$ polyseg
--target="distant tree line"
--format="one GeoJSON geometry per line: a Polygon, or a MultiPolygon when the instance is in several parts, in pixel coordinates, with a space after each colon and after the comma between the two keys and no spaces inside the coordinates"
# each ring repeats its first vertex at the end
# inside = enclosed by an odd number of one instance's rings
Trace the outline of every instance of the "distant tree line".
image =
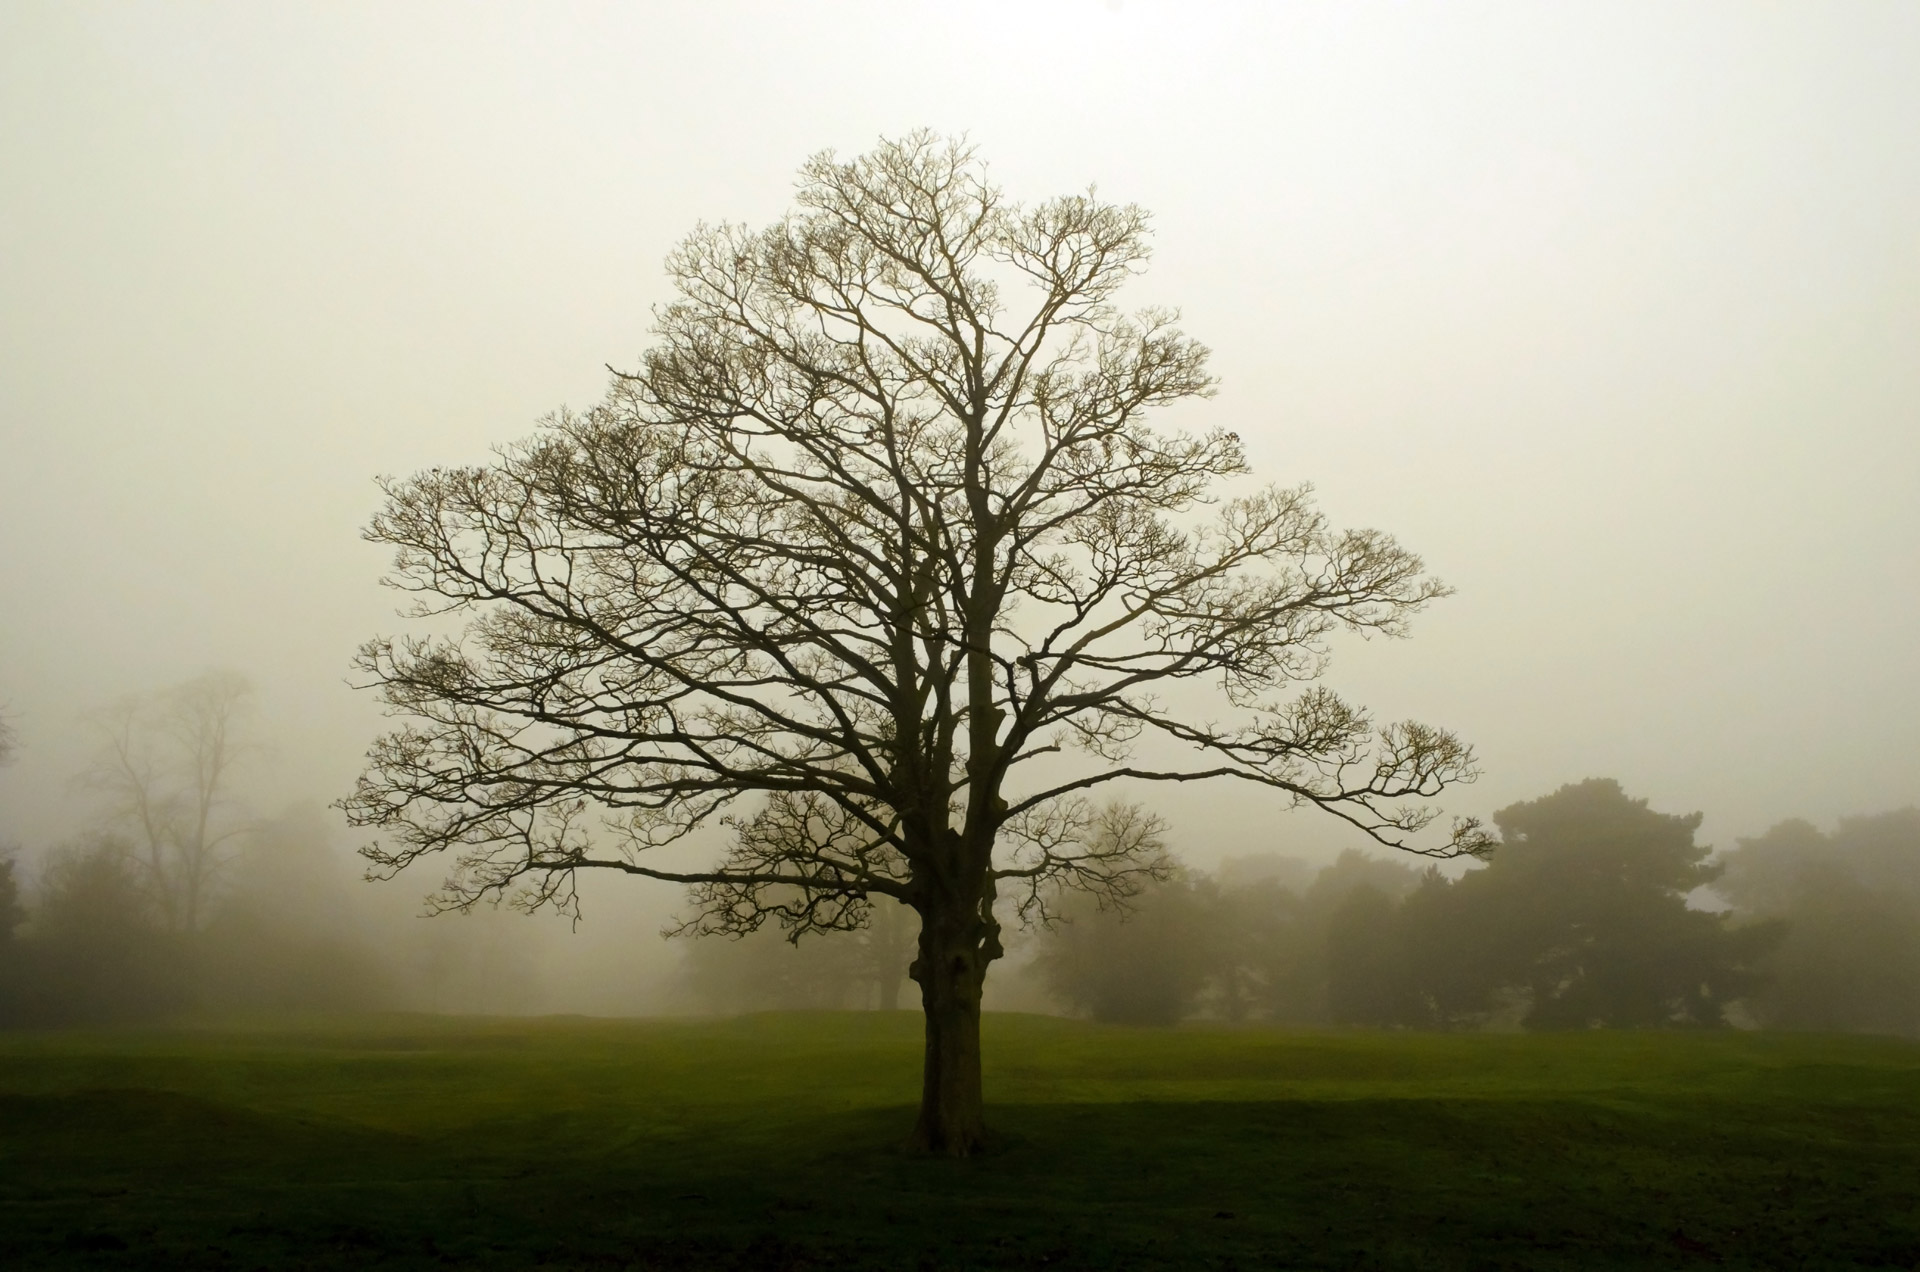
{"type": "Polygon", "coordinates": [[[1769,1027],[1920,1033],[1920,810],[1848,819],[1830,836],[1790,821],[1714,860],[1693,838],[1701,818],[1656,813],[1610,780],[1591,780],[1497,813],[1500,845],[1487,863],[1456,878],[1350,852],[1304,883],[1249,876],[1247,861],[1213,876],[1188,871],[1147,892],[1126,913],[1071,899],[1063,922],[1043,937],[1035,969],[1060,1006],[1107,1022],[1168,1023],[1191,1017],[1433,1029],[1515,1026],[1533,1030],[1745,1024],[1769,1027]]]}
{"type": "Polygon", "coordinates": [[[12,859],[0,863],[0,1026],[55,1026],[158,1019],[191,1011],[218,1013],[363,1010],[396,1005],[395,978],[364,931],[317,813],[294,814],[254,829],[232,858],[221,888],[209,896],[205,919],[191,930],[172,921],[146,881],[131,843],[108,833],[90,836],[55,851],[27,898],[12,859]]]}
{"type": "MultiPolygon", "coordinates": [[[[1500,843],[1489,862],[1457,876],[1351,851],[1321,869],[1278,855],[1238,858],[1207,874],[1168,861],[1164,876],[1121,907],[1086,892],[1056,891],[1048,901],[1055,922],[1026,938],[1027,983],[1055,1008],[1114,1023],[1165,1024],[1191,1018],[1420,1029],[1752,1026],[1920,1034],[1920,809],[1842,819],[1831,834],[1792,820],[1715,857],[1694,839],[1700,817],[1657,813],[1609,780],[1591,780],[1496,814],[1500,843]]],[[[104,716],[102,758],[89,783],[107,795],[99,828],[49,855],[31,881],[0,854],[0,1027],[155,1019],[183,1012],[343,1011],[396,1007],[501,1010],[502,995],[476,999],[471,982],[524,977],[513,950],[481,949],[486,933],[463,921],[395,926],[372,914],[320,812],[295,812],[265,821],[243,817],[220,780],[206,781],[208,735],[230,754],[244,685],[209,677],[104,716]]],[[[870,927],[792,942],[771,928],[737,938],[710,934],[683,944],[684,1000],[710,1010],[895,1008],[911,1001],[912,916],[900,907],[877,907],[870,927]]],[[[1149,851],[1165,852],[1151,818],[1149,851]]]]}
{"type": "Polygon", "coordinates": [[[686,996],[701,1008],[729,1013],[768,1010],[895,1010],[904,1005],[917,1005],[917,993],[906,976],[917,936],[910,912],[899,906],[875,907],[867,929],[794,941],[771,926],[743,935],[707,934],[691,941],[685,950],[682,974],[686,996]]]}
{"type": "Polygon", "coordinates": [[[0,1026],[51,1026],[153,1019],[186,1012],[333,1011],[394,1005],[397,982],[351,886],[352,874],[317,809],[263,820],[252,816],[235,796],[234,771],[249,753],[250,689],[241,677],[218,671],[149,695],[128,698],[93,716],[99,749],[82,782],[96,816],[92,830],[46,854],[30,880],[16,855],[0,856],[0,1026]]]}
{"type": "Polygon", "coordinates": [[[1742,914],[1771,919],[1784,928],[1784,935],[1764,965],[1768,975],[1750,999],[1757,1021],[1782,1028],[1920,1034],[1920,809],[1909,808],[1880,815],[1842,818],[1833,834],[1824,834],[1802,820],[1784,822],[1758,838],[1742,841],[1714,886],[1742,914]]]}

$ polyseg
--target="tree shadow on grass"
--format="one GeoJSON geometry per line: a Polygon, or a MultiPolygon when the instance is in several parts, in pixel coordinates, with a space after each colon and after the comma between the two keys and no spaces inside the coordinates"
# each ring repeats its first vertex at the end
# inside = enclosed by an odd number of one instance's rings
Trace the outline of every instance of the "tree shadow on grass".
{"type": "Polygon", "coordinates": [[[845,1149],[822,1151],[813,1175],[834,1181],[819,1197],[872,1197],[881,1213],[915,1223],[940,1266],[1632,1267],[1718,1265],[1774,1268],[1911,1266],[1920,1261],[1920,1224],[1908,1199],[1920,1188],[1920,1137],[1851,1144],[1822,1117],[1799,1110],[1708,1103],[1640,1108],[1569,1100],[1393,1100],[1010,1105],[994,1108],[995,1148],[981,1161],[951,1162],[866,1147],[897,1135],[895,1117],[869,1112],[822,1129],[817,1144],[840,1134],[845,1149]]]}
{"type": "Polygon", "coordinates": [[[585,1143],[576,1124],[545,1140],[538,1120],[431,1138],[277,1116],[154,1091],[92,1091],[55,1096],[0,1096],[0,1261],[10,1266],[407,1267],[872,1268],[1501,1267],[1547,1268],[1912,1266],[1920,1256],[1911,1196],[1920,1191],[1918,1136],[1855,1141],[1816,1112],[1757,1104],[1628,1105],[1568,1100],[1384,1100],[1001,1105],[991,1110],[997,1135],[987,1155],[963,1162],[917,1157],[901,1148],[913,1111],[890,1108],[755,1122],[585,1143]]]}

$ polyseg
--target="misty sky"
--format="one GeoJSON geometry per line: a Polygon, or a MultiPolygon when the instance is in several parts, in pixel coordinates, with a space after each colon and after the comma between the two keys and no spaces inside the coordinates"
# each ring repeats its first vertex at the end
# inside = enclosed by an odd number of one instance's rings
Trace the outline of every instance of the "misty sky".
{"type": "MultiPolygon", "coordinates": [[[[1477,815],[1588,776],[1612,776],[1663,811],[1706,810],[1703,838],[1726,847],[1784,817],[1876,811],[1920,800],[1920,4],[1284,4],[96,4],[3,0],[0,34],[0,679],[24,752],[0,777],[0,839],[38,848],[75,830],[85,709],[223,665],[255,678],[271,749],[252,778],[267,800],[338,797],[380,722],[372,700],[344,685],[356,643],[398,625],[380,551],[359,541],[381,474],[480,459],[562,403],[587,406],[644,345],[667,251],[701,219],[765,223],[784,210],[801,160],[921,126],[970,134],[1012,198],[1034,199],[1087,187],[1155,213],[1157,260],[1125,300],[1179,305],[1186,329],[1213,348],[1222,392],[1179,418],[1239,430],[1262,478],[1314,482],[1335,521],[1391,530],[1459,589],[1401,642],[1344,648],[1330,683],[1381,713],[1451,726],[1477,745],[1486,775],[1447,804],[1477,815]]],[[[1334,841],[1332,830],[1239,789],[1151,793],[1191,858],[1334,841]]]]}

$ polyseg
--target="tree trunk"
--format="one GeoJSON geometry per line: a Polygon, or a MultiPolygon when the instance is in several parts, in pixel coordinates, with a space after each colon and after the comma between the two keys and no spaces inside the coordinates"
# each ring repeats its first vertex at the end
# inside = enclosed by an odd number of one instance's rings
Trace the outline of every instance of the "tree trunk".
{"type": "Polygon", "coordinates": [[[918,953],[909,974],[920,985],[925,1019],[925,1045],[922,1104],[908,1147],[916,1151],[959,1157],[977,1153],[985,1141],[980,1038],[981,991],[987,966],[998,950],[994,935],[975,919],[957,924],[924,915],[918,953]]]}

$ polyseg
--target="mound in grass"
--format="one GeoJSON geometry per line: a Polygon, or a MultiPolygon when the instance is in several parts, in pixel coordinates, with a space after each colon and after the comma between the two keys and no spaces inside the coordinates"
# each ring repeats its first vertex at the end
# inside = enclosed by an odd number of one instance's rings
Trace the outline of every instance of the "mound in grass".
{"type": "Polygon", "coordinates": [[[186,1030],[19,1036],[0,1041],[0,1265],[11,1267],[955,1267],[1913,1267],[1920,1253],[1920,1044],[1882,1039],[1713,1033],[1599,1033],[1539,1037],[1310,1034],[1228,1029],[1124,1030],[1035,1017],[990,1017],[987,1040],[995,1151],[970,1163],[912,1158],[896,1148],[911,1121],[920,1038],[915,1016],[773,1015],[712,1022],[517,1021],[398,1017],[186,1030]]]}

